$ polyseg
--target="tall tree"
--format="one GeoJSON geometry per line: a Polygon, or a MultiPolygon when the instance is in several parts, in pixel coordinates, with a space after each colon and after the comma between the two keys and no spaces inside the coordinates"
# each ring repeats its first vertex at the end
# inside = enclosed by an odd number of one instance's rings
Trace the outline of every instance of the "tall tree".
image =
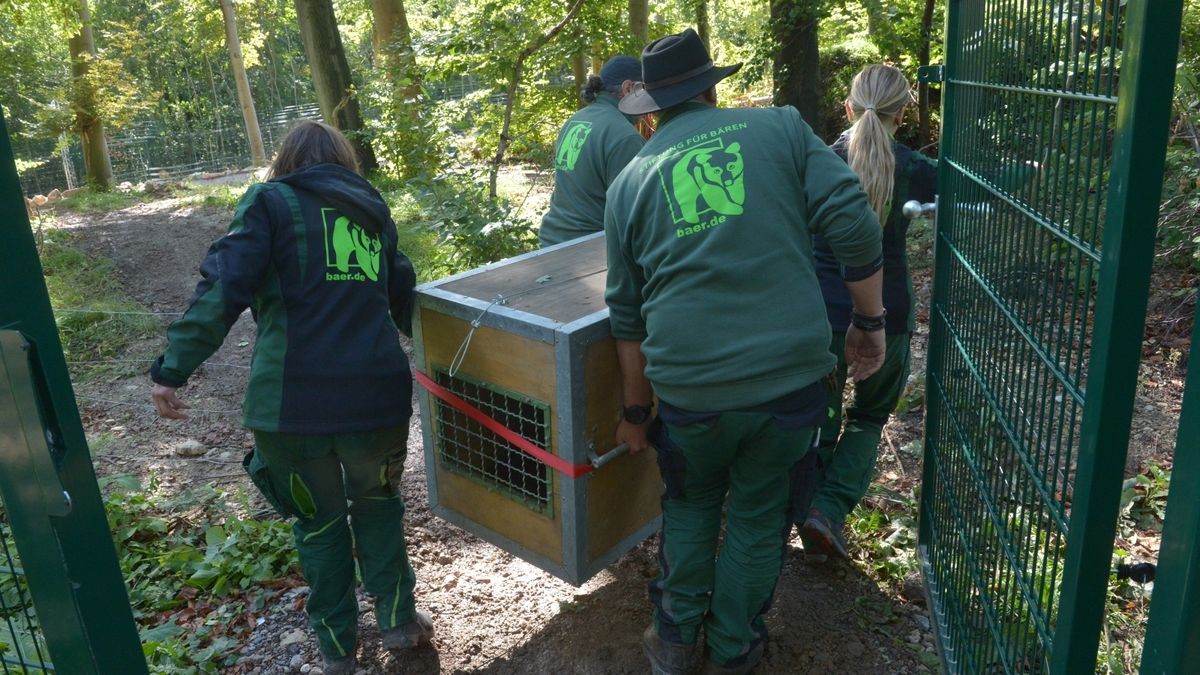
{"type": "Polygon", "coordinates": [[[822,104],[823,92],[820,78],[818,25],[821,17],[820,0],[770,0],[770,21],[773,40],[776,46],[773,63],[774,91],[774,105],[794,105],[809,125],[819,134],[823,123],[822,104]]]}
{"type": "MultiPolygon", "coordinates": [[[[920,82],[918,86],[918,133],[919,143],[923,147],[929,144],[931,139],[931,121],[928,83],[920,82]]],[[[932,23],[935,6],[935,0],[924,0],[924,7],[921,22],[921,37],[918,52],[918,66],[928,66],[930,61],[930,44],[932,40],[932,23]]]]}
{"type": "Polygon", "coordinates": [[[695,16],[696,28],[698,35],[707,48],[711,49],[711,29],[709,12],[707,0],[694,0],[695,6],[695,16]]]}
{"type": "Polygon", "coordinates": [[[628,4],[629,24],[630,33],[634,38],[637,43],[643,46],[649,42],[649,13],[648,0],[629,0],[628,4]]]}
{"type": "Polygon", "coordinates": [[[95,84],[89,77],[90,65],[96,54],[91,18],[87,0],[79,0],[77,7],[80,23],[79,32],[69,40],[74,88],[73,104],[76,128],[81,138],[85,168],[90,187],[97,191],[107,191],[112,188],[113,176],[110,156],[102,122],[98,114],[98,104],[95,84]]]}
{"type": "Polygon", "coordinates": [[[519,88],[526,60],[556,37],[563,29],[579,12],[585,0],[574,0],[566,15],[553,27],[528,45],[518,54],[514,64],[506,98],[506,106],[497,151],[492,163],[489,179],[489,197],[495,199],[497,192],[497,178],[499,169],[509,142],[512,114],[519,88]]]}
{"type": "Polygon", "coordinates": [[[220,0],[224,23],[226,40],[231,66],[233,72],[249,145],[253,166],[262,166],[266,164],[266,154],[262,137],[257,118],[255,105],[245,69],[232,0],[220,0]]]}
{"type": "Polygon", "coordinates": [[[376,62],[383,65],[392,79],[400,86],[404,99],[408,101],[416,99],[420,93],[420,82],[416,68],[415,55],[412,48],[412,37],[403,0],[372,0],[372,7],[374,23],[373,46],[376,62]]]}
{"type": "Polygon", "coordinates": [[[326,122],[345,132],[355,149],[363,171],[374,169],[378,166],[372,147],[366,138],[358,102],[331,0],[294,0],[300,32],[322,115],[326,122]]]}
{"type": "Polygon", "coordinates": [[[585,51],[581,49],[571,55],[571,68],[575,84],[574,93],[577,106],[583,108],[586,104],[580,95],[587,82],[588,72],[585,61],[585,51]]]}

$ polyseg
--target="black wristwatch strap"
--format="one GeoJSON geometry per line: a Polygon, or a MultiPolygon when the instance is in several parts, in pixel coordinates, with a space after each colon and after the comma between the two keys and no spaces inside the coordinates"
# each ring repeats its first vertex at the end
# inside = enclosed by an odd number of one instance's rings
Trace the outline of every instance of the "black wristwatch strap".
{"type": "Polygon", "coordinates": [[[632,424],[638,425],[643,424],[650,419],[652,409],[652,405],[639,405],[625,406],[622,412],[622,416],[624,420],[632,424]]]}
{"type": "Polygon", "coordinates": [[[851,325],[865,332],[875,332],[884,330],[886,323],[885,319],[887,314],[886,309],[878,316],[873,317],[860,314],[856,311],[852,310],[850,319],[851,325]]]}

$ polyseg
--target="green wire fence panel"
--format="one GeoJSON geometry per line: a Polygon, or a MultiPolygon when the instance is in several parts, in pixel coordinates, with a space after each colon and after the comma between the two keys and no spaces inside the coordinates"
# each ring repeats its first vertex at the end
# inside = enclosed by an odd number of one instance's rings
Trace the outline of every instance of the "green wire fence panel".
{"type": "Polygon", "coordinates": [[[0,498],[0,620],[0,673],[53,672],[43,634],[31,598],[25,573],[20,566],[20,561],[8,522],[8,512],[0,498]]]}
{"type": "Polygon", "coordinates": [[[944,662],[949,673],[1036,672],[1092,672],[1111,555],[1149,275],[1180,10],[1178,0],[950,0],[948,7],[935,283],[930,318],[927,427],[920,539],[922,560],[944,662]]]}

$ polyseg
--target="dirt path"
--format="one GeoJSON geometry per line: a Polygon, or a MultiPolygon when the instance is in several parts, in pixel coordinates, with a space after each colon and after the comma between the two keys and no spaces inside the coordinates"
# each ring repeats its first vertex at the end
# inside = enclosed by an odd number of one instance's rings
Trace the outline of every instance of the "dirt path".
{"type": "MultiPolygon", "coordinates": [[[[656,570],[654,540],[642,544],[581,588],[575,588],[433,516],[428,508],[419,418],[414,415],[403,490],[409,509],[405,528],[418,581],[417,604],[433,614],[437,632],[433,649],[422,649],[398,662],[379,652],[368,598],[359,596],[363,610],[360,661],[363,673],[641,673],[647,670],[639,637],[651,614],[644,587],[656,570]]],[[[240,456],[252,444],[250,434],[241,428],[238,415],[254,340],[254,327],[247,313],[237,322],[223,346],[180,393],[202,413],[183,423],[158,420],[147,403],[150,385],[143,369],[165,342],[160,336],[133,346],[123,358],[145,360],[122,375],[76,383],[99,474],[154,474],[159,489],[173,491],[212,481],[254,492],[240,470],[240,456]],[[196,439],[209,449],[201,458],[181,458],[170,449],[184,439],[196,439]]],[[[913,576],[899,590],[882,588],[855,566],[807,564],[793,537],[768,623],[772,631],[772,644],[760,673],[929,673],[932,639],[919,579],[913,576]]],[[[127,293],[167,321],[184,307],[198,279],[196,269],[209,244],[226,230],[229,210],[193,206],[176,199],[164,199],[101,215],[62,212],[59,223],[76,231],[80,246],[114,260],[127,293]]],[[[287,592],[241,647],[238,665],[226,672],[265,674],[319,671],[319,662],[302,610],[303,587],[287,592]]],[[[880,473],[890,489],[908,495],[919,476],[919,460],[909,444],[919,436],[922,413],[919,406],[888,424],[888,447],[881,452],[880,473]]],[[[1168,423],[1156,415],[1137,426],[1156,447],[1133,462],[1161,455],[1168,423]]],[[[1138,395],[1144,414],[1178,412],[1178,396],[1147,398],[1138,395]]],[[[924,333],[914,339],[912,371],[924,372],[924,333]]],[[[918,295],[927,298],[928,275],[917,277],[918,295]]]]}

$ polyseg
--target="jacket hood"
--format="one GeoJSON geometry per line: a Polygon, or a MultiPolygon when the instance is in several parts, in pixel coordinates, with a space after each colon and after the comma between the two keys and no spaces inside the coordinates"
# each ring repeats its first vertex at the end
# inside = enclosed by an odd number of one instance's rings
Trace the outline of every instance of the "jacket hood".
{"type": "Polygon", "coordinates": [[[382,232],[386,223],[390,221],[390,210],[378,191],[361,176],[339,165],[333,164],[318,164],[304,167],[290,174],[272,180],[290,185],[294,188],[303,190],[334,207],[368,231],[375,234],[382,232]]]}

